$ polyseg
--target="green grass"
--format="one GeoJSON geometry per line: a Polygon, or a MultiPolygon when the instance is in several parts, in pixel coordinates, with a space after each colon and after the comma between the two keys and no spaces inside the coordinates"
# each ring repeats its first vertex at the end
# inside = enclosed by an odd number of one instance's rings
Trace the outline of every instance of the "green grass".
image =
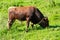
{"type": "Polygon", "coordinates": [[[26,0],[12,0],[14,1],[10,0],[0,0],[0,40],[60,40],[60,0],[52,0],[54,1],[50,0],[28,0],[30,1],[26,0]],[[44,29],[37,24],[36,24],[32,30],[31,25],[29,28],[29,32],[26,33],[25,31],[26,27],[26,22],[22,22],[22,25],[20,21],[16,20],[9,31],[7,29],[8,13],[8,8],[12,6],[34,6],[38,8],[43,14],[43,15],[48,17],[49,21],[49,25],[51,25],[49,27],[44,29]],[[54,2],[54,3],[53,4],[53,2],[54,2]]]}

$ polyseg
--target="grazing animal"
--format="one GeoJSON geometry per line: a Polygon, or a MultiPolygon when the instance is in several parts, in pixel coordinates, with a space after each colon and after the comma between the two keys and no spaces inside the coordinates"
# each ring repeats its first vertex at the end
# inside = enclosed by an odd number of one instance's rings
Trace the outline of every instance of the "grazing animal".
{"type": "Polygon", "coordinates": [[[16,19],[20,20],[21,21],[25,21],[26,20],[27,27],[26,31],[28,31],[29,23],[32,22],[32,28],[34,24],[38,24],[44,28],[48,26],[49,26],[49,21],[47,17],[43,17],[45,16],[40,12],[38,8],[31,6],[26,6],[24,7],[10,7],[8,10],[9,15],[8,22],[8,29],[10,29],[12,24],[13,24],[16,19]]]}

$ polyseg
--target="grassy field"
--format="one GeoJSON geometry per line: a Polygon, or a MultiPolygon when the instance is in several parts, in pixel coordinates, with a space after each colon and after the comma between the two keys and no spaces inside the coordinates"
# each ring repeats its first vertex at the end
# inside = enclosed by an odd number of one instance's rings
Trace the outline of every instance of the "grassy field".
{"type": "Polygon", "coordinates": [[[60,40],[60,0],[12,0],[14,1],[10,0],[0,0],[0,40],[60,40]],[[30,25],[29,30],[30,31],[26,33],[25,31],[26,27],[26,23],[25,25],[26,22],[22,22],[22,25],[20,21],[16,20],[9,31],[7,29],[8,13],[8,8],[12,6],[34,6],[38,8],[43,14],[43,15],[48,17],[49,21],[49,27],[44,29],[37,24],[33,27],[35,28],[33,30],[30,25]]]}

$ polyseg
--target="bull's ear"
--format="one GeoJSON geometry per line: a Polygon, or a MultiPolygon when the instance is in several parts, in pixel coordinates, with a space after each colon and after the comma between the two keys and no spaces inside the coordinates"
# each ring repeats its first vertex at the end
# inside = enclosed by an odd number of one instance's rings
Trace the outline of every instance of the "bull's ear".
{"type": "Polygon", "coordinates": [[[44,17],[44,21],[49,19],[48,18],[48,17],[44,17]]]}

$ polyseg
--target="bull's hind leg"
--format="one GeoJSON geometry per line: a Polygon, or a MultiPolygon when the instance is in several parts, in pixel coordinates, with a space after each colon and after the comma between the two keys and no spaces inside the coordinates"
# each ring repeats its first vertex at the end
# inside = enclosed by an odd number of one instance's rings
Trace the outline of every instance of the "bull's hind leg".
{"type": "Polygon", "coordinates": [[[30,21],[29,18],[26,18],[27,24],[26,32],[28,32],[29,24],[30,21]]]}
{"type": "Polygon", "coordinates": [[[10,29],[15,20],[11,19],[9,19],[8,22],[8,29],[10,29]]]}

